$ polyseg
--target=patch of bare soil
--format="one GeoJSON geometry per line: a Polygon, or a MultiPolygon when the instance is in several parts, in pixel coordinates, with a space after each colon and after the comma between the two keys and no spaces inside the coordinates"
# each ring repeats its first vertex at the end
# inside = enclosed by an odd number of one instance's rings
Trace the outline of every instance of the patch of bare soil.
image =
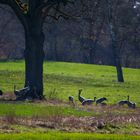
{"type": "Polygon", "coordinates": [[[9,102],[7,101],[14,101],[16,98],[14,94],[15,93],[4,93],[1,97],[0,95],[0,99],[1,103],[3,101],[9,102]]]}

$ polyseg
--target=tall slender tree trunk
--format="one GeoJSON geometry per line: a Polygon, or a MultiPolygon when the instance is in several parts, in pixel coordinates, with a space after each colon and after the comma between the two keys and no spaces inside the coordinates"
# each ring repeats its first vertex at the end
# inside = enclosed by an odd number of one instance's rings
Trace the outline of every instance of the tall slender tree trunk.
{"type": "Polygon", "coordinates": [[[118,46],[119,48],[117,35],[118,31],[118,28],[115,21],[115,17],[113,17],[113,8],[112,1],[110,0],[106,0],[107,4],[108,12],[109,28],[110,32],[111,43],[113,52],[114,60],[114,65],[116,66],[117,76],[118,82],[124,82],[123,73],[121,64],[120,59],[120,55],[118,51],[118,46]]]}
{"type": "Polygon", "coordinates": [[[44,35],[42,31],[42,26],[37,26],[40,24],[35,24],[38,22],[36,21],[30,20],[28,25],[29,25],[28,29],[26,30],[25,31],[26,48],[25,49],[25,86],[29,86],[33,92],[30,92],[30,96],[34,98],[42,99],[43,95],[43,69],[44,53],[43,49],[44,39],[44,35]]]}
{"type": "Polygon", "coordinates": [[[117,76],[118,82],[124,82],[123,73],[121,64],[120,59],[120,55],[118,51],[118,47],[119,47],[116,33],[114,28],[115,28],[112,23],[108,23],[110,24],[109,27],[110,25],[110,29],[111,43],[113,52],[114,60],[114,64],[116,67],[117,72],[117,76]]]}
{"type": "Polygon", "coordinates": [[[118,55],[117,46],[114,44],[118,44],[114,42],[113,41],[112,39],[112,46],[114,58],[114,65],[116,66],[117,76],[118,82],[124,82],[123,73],[121,64],[120,59],[120,55],[118,55]]]}

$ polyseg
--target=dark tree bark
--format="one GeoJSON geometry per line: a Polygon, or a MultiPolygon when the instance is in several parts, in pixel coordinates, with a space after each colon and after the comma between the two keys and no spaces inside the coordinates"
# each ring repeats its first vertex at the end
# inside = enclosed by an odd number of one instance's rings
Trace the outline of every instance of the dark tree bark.
{"type": "Polygon", "coordinates": [[[115,42],[113,38],[111,39],[112,41],[112,46],[114,58],[114,64],[116,67],[117,72],[117,76],[118,82],[124,82],[123,73],[121,64],[120,59],[120,55],[119,57],[117,48],[118,46],[115,45],[117,44],[116,41],[115,42]]]}
{"type": "MultiPolygon", "coordinates": [[[[40,33],[37,33],[36,30],[33,30],[33,32],[31,27],[25,34],[26,43],[25,54],[25,86],[27,86],[29,85],[32,90],[35,88],[36,88],[36,93],[39,98],[42,98],[43,96],[43,64],[44,56],[43,47],[44,39],[44,35],[41,28],[40,33]]],[[[30,95],[33,96],[35,95],[30,95]]],[[[31,94],[33,94],[32,92],[31,94]]]]}

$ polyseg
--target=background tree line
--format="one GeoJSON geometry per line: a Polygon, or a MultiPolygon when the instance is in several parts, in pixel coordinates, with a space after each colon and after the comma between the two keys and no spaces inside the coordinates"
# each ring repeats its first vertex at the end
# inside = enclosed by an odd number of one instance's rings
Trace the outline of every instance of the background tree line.
{"type": "MultiPolygon", "coordinates": [[[[71,18],[68,20],[61,18],[59,20],[55,20],[48,16],[44,25],[44,32],[46,37],[44,45],[45,57],[46,60],[59,61],[80,62],[85,63],[90,63],[110,65],[114,65],[114,51],[112,47],[111,42],[109,23],[109,17],[108,12],[107,1],[101,0],[87,0],[83,7],[77,6],[77,15],[71,14],[71,18]]],[[[119,59],[122,66],[129,67],[140,68],[140,5],[140,1],[124,0],[111,0],[111,10],[112,21],[114,28],[114,32],[116,36],[116,47],[115,51],[119,59]]],[[[0,6],[0,60],[15,59],[23,59],[24,57],[25,40],[24,39],[24,31],[22,26],[16,17],[13,11],[8,7],[1,5],[0,6]]],[[[69,11],[69,7],[67,7],[67,11],[69,11]]]]}

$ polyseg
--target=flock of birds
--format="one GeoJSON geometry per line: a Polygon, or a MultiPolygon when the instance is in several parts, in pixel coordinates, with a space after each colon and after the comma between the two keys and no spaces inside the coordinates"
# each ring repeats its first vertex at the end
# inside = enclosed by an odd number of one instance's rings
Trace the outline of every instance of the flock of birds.
{"type": "MultiPolygon", "coordinates": [[[[16,100],[20,100],[21,97],[26,96],[29,91],[30,91],[30,87],[28,86],[23,88],[19,90],[17,90],[15,84],[14,87],[14,93],[16,97],[16,100]]],[[[3,94],[3,91],[1,89],[0,91],[0,96],[4,95],[3,94]]],[[[36,91],[35,88],[34,91],[36,91]]]]}
{"type": "MultiPolygon", "coordinates": [[[[107,97],[106,99],[105,97],[97,99],[95,96],[94,99],[86,99],[85,97],[81,96],[82,89],[79,89],[78,94],[78,99],[84,107],[86,105],[91,105],[95,102],[97,106],[99,104],[103,106],[106,105],[108,104],[104,101],[107,101],[107,97]]],[[[130,100],[129,94],[127,97],[127,100],[122,100],[118,102],[118,105],[121,106],[126,105],[130,108],[131,108],[135,109],[136,107],[136,103],[135,103],[131,101],[130,100]]],[[[16,90],[16,86],[14,86],[14,93],[16,96],[20,96],[20,94],[24,94],[28,92],[30,89],[29,87],[26,87],[20,90],[16,90]]],[[[74,101],[74,97],[73,96],[69,96],[69,99],[68,97],[70,104],[71,102],[74,106],[75,105],[74,101]]],[[[0,96],[4,95],[3,94],[2,90],[0,90],[0,96]]]]}
{"type": "MultiPolygon", "coordinates": [[[[84,107],[84,105],[90,105],[94,103],[95,102],[97,106],[99,104],[103,106],[106,105],[108,104],[104,101],[107,101],[107,98],[104,97],[97,99],[95,96],[94,99],[86,99],[86,98],[81,96],[82,89],[79,89],[78,94],[78,99],[84,107]]],[[[130,100],[129,94],[127,97],[127,100],[122,100],[118,102],[118,105],[121,106],[126,105],[130,108],[134,108],[132,109],[136,108],[136,103],[135,103],[131,101],[130,100]]],[[[74,105],[75,105],[74,101],[74,97],[73,96],[69,96],[69,102],[73,104],[74,105]]]]}

